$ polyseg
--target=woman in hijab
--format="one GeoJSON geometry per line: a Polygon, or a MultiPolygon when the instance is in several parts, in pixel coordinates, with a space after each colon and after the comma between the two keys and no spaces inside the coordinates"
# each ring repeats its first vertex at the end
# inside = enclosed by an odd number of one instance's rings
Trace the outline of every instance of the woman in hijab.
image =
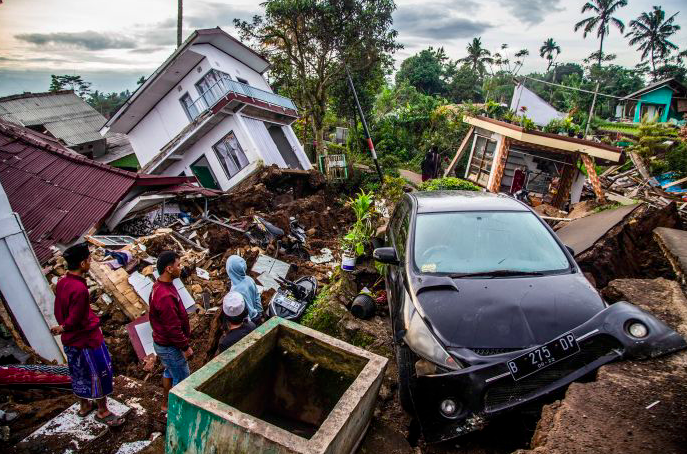
{"type": "Polygon", "coordinates": [[[257,289],[255,282],[251,277],[246,275],[247,266],[245,260],[241,257],[237,255],[232,255],[227,259],[226,266],[227,273],[232,283],[231,291],[240,293],[243,297],[248,309],[248,318],[257,326],[261,324],[263,316],[263,310],[260,296],[257,289]]]}

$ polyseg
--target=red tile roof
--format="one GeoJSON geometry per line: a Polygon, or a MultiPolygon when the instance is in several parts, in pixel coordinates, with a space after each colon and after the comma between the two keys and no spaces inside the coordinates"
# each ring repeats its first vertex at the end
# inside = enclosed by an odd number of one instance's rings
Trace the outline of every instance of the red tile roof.
{"type": "Polygon", "coordinates": [[[52,254],[49,247],[57,243],[66,244],[71,243],[105,218],[133,186],[169,186],[195,181],[195,178],[181,177],[143,176],[93,161],[68,149],[48,137],[12,123],[0,120],[0,180],[13,210],[19,214],[39,261],[43,264],[52,254]]]}

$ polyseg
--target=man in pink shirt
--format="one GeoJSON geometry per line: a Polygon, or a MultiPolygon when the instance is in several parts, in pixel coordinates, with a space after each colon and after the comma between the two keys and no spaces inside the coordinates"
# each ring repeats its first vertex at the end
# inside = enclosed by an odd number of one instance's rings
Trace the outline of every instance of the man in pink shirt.
{"type": "Polygon", "coordinates": [[[190,375],[190,371],[187,360],[194,352],[189,344],[190,334],[189,319],[182,301],[172,281],[181,275],[180,261],[178,255],[172,251],[164,251],[157,258],[157,269],[160,276],[153,286],[149,302],[149,319],[153,333],[153,346],[164,367],[163,380],[164,397],[161,407],[161,411],[166,414],[167,410],[168,395],[171,388],[190,375]]]}
{"type": "Polygon", "coordinates": [[[57,284],[55,293],[54,314],[59,325],[51,328],[52,335],[61,335],[61,339],[68,362],[74,394],[79,398],[80,406],[79,416],[85,417],[97,408],[95,419],[111,427],[117,427],[123,425],[124,419],[110,412],[107,406],[106,396],[113,391],[113,373],[110,357],[99,326],[100,321],[90,307],[88,290],[84,276],[90,268],[90,254],[86,242],[66,249],[63,254],[68,266],[68,272],[57,284]],[[95,399],[96,404],[92,403],[90,399],[95,399]]]}

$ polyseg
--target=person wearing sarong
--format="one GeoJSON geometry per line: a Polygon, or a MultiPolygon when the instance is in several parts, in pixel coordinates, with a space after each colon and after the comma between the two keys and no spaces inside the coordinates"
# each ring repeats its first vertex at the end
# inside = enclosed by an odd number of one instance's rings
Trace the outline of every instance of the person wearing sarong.
{"type": "Polygon", "coordinates": [[[61,335],[61,339],[68,363],[74,393],[79,399],[80,404],[79,417],[85,417],[97,409],[95,420],[112,427],[118,427],[124,423],[124,419],[110,412],[108,408],[106,396],[113,392],[113,374],[111,360],[100,327],[100,321],[90,307],[88,288],[84,276],[90,268],[90,254],[86,242],[71,247],[64,251],[63,257],[67,263],[68,272],[56,284],[54,311],[55,318],[59,325],[51,328],[52,335],[61,335]]]}

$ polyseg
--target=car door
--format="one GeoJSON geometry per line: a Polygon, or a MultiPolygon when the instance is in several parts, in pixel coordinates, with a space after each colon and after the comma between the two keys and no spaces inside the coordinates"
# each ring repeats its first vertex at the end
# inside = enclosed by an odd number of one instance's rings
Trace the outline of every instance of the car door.
{"type": "Polygon", "coordinates": [[[408,203],[405,199],[398,207],[394,215],[391,231],[392,236],[390,246],[394,247],[398,261],[398,265],[388,265],[388,277],[387,288],[390,293],[389,303],[389,307],[392,320],[392,326],[396,326],[396,320],[403,302],[404,292],[406,249],[408,234],[410,209],[408,203]]]}

